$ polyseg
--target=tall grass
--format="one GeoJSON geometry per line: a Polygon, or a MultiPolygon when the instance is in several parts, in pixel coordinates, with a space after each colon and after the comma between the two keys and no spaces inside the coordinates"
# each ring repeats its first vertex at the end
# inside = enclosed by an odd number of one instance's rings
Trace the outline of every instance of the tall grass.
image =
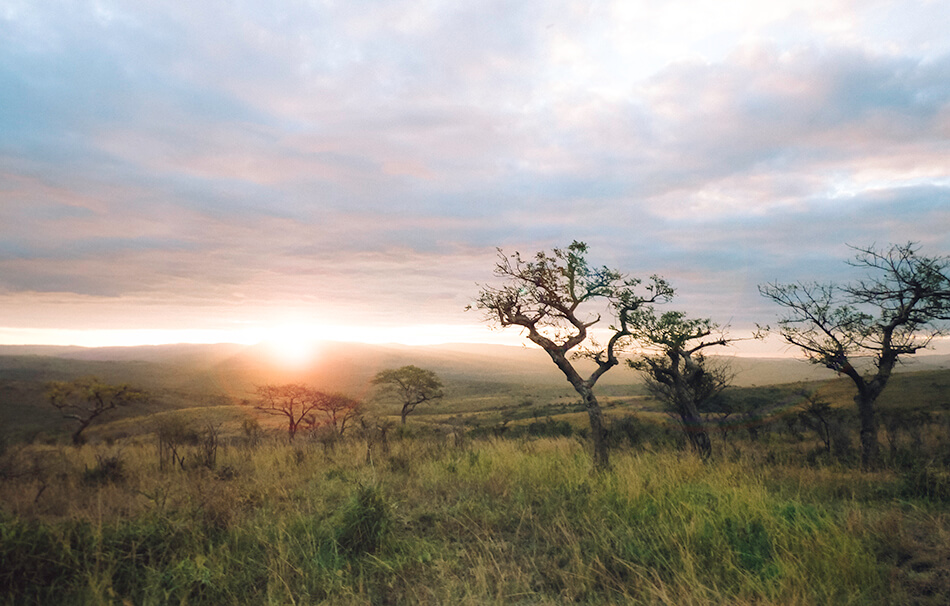
{"type": "MultiPolygon", "coordinates": [[[[395,440],[388,456],[377,452],[367,461],[365,443],[349,439],[329,448],[307,442],[222,447],[215,468],[159,469],[156,445],[145,442],[109,447],[31,447],[17,455],[25,472],[0,484],[0,603],[117,604],[385,604],[394,603],[483,604],[637,603],[652,604],[866,604],[923,601],[929,594],[900,574],[902,558],[915,549],[917,532],[945,538],[950,527],[942,501],[907,501],[902,477],[885,471],[874,474],[843,468],[776,464],[766,467],[750,451],[705,464],[682,451],[617,451],[610,471],[595,472],[583,443],[569,438],[470,441],[462,448],[438,439],[419,437],[395,440]]],[[[949,592],[933,588],[929,595],[945,599],[949,592]]],[[[931,561],[944,557],[934,543],[931,561]]]]}

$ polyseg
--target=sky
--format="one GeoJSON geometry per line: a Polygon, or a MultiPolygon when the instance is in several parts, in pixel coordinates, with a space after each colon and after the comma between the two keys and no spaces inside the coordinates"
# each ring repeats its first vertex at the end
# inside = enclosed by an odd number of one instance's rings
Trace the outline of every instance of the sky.
{"type": "Polygon", "coordinates": [[[414,343],[453,342],[521,343],[518,331],[490,331],[477,311],[464,311],[483,284],[498,285],[492,273],[498,249],[529,254],[581,240],[590,246],[590,260],[636,276],[663,275],[678,291],[673,307],[731,326],[736,336],[774,320],[780,311],[757,293],[759,283],[852,279],[849,246],[918,242],[924,255],[950,254],[950,3],[940,0],[660,1],[482,0],[203,2],[0,0],[0,343],[123,345],[151,343],[319,339],[414,343]]]}

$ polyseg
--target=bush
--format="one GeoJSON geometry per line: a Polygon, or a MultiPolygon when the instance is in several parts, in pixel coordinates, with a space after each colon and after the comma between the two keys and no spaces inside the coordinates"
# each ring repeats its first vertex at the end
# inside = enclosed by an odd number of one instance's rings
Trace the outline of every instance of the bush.
{"type": "Polygon", "coordinates": [[[342,552],[352,556],[378,552],[384,544],[392,525],[392,516],[391,509],[382,492],[377,486],[359,486],[342,513],[342,518],[336,540],[342,552]]]}
{"type": "Polygon", "coordinates": [[[92,468],[86,468],[82,475],[82,479],[83,483],[92,485],[101,484],[117,483],[125,479],[124,468],[123,462],[119,454],[107,456],[97,454],[96,457],[97,464],[92,468]]]}
{"type": "Polygon", "coordinates": [[[608,443],[610,447],[615,448],[625,444],[631,447],[639,445],[641,443],[646,432],[644,425],[635,415],[627,415],[610,421],[608,428],[608,443]]]}
{"type": "Polygon", "coordinates": [[[930,465],[919,465],[904,473],[902,477],[900,493],[906,498],[918,498],[941,502],[950,502],[950,473],[944,470],[939,470],[930,465]]]}

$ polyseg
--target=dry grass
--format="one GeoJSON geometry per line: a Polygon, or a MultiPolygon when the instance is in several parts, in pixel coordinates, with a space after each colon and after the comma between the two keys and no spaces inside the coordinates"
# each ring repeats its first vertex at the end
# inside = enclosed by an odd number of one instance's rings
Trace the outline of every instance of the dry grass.
{"type": "Polygon", "coordinates": [[[376,449],[367,462],[365,442],[351,438],[330,449],[305,439],[289,445],[276,437],[252,448],[237,442],[221,448],[215,469],[198,466],[160,471],[154,442],[127,440],[110,445],[14,447],[6,452],[8,476],[0,487],[0,579],[4,603],[68,603],[301,604],[429,603],[487,604],[635,603],[654,604],[827,604],[946,603],[950,525],[945,501],[908,497],[906,478],[896,471],[863,472],[840,465],[804,466],[799,462],[763,464],[763,450],[751,444],[708,465],[677,449],[615,451],[612,470],[595,474],[584,444],[572,438],[468,441],[463,447],[437,436],[396,439],[387,455],[376,449]]]}

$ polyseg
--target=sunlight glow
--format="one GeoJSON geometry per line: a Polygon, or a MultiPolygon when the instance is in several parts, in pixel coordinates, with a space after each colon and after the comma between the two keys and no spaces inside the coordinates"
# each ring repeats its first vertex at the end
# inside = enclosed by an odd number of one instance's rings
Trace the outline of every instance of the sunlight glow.
{"type": "Polygon", "coordinates": [[[273,357],[282,364],[289,367],[302,368],[314,362],[318,354],[318,344],[312,327],[290,326],[282,326],[269,331],[268,336],[262,342],[273,357]]]}

